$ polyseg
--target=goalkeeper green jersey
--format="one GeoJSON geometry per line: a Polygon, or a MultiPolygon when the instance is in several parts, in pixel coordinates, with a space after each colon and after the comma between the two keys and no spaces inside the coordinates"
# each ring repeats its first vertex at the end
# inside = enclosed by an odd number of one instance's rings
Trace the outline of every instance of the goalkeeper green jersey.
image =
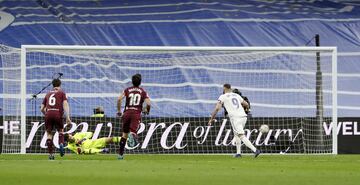
{"type": "Polygon", "coordinates": [[[68,142],[67,148],[77,154],[91,154],[100,153],[102,150],[106,145],[106,138],[102,138],[94,140],[93,140],[90,138],[94,135],[93,134],[92,132],[84,132],[80,133],[77,133],[73,136],[75,140],[75,142],[68,142]]]}

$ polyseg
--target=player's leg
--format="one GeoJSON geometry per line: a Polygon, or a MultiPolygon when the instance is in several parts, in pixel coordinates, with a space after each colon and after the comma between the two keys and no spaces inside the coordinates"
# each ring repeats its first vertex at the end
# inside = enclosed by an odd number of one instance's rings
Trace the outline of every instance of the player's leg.
{"type": "Polygon", "coordinates": [[[46,144],[49,155],[49,160],[54,160],[53,147],[54,147],[53,144],[53,136],[52,134],[53,126],[51,122],[51,119],[47,116],[45,116],[45,128],[47,136],[46,144]]]}
{"type": "Polygon", "coordinates": [[[82,154],[97,154],[105,152],[104,151],[104,149],[92,148],[88,148],[90,149],[84,149],[82,152],[82,154]]]}
{"type": "Polygon", "coordinates": [[[140,124],[141,120],[141,114],[132,114],[130,128],[130,132],[128,136],[128,145],[131,147],[136,147],[134,146],[138,145],[138,141],[137,134],[136,134],[140,124]]]}
{"type": "Polygon", "coordinates": [[[59,147],[60,155],[62,158],[65,154],[64,143],[64,126],[62,117],[58,116],[56,119],[56,125],[55,125],[57,130],[59,134],[59,147]]]}
{"type": "Polygon", "coordinates": [[[88,148],[105,148],[106,146],[109,142],[107,142],[111,139],[109,138],[102,137],[104,138],[95,139],[97,140],[92,140],[91,143],[88,148]]]}
{"type": "Polygon", "coordinates": [[[86,144],[86,148],[88,148],[81,152],[82,153],[88,154],[103,153],[109,153],[109,149],[105,147],[111,143],[120,143],[122,137],[104,137],[95,140],[89,141],[86,142],[92,142],[90,143],[84,143],[86,144]],[[92,150],[89,150],[90,149],[92,150]]]}
{"type": "MultiPolygon", "coordinates": [[[[254,157],[256,158],[259,154],[260,156],[261,151],[257,149],[254,147],[253,147],[252,151],[254,152],[254,157]],[[253,149],[255,148],[255,153],[253,149]]],[[[246,128],[245,127],[247,121],[247,118],[244,118],[242,122],[241,120],[242,128],[246,128]]],[[[245,139],[248,140],[248,144],[249,143],[253,146],[251,142],[244,136],[245,139]]]]}
{"type": "Polygon", "coordinates": [[[92,140],[88,140],[84,141],[80,150],[80,152],[78,151],[79,154],[93,154],[104,153],[108,153],[108,149],[105,149],[106,143],[107,138],[99,138],[101,139],[92,140]]]}
{"type": "Polygon", "coordinates": [[[236,153],[234,157],[241,157],[241,141],[240,137],[236,134],[235,135],[235,141],[236,149],[236,153]]]}
{"type": "Polygon", "coordinates": [[[123,133],[119,143],[120,146],[118,159],[123,159],[124,151],[125,151],[125,147],[129,132],[130,132],[130,128],[131,118],[129,113],[127,112],[125,112],[122,118],[122,129],[123,133]]]}
{"type": "Polygon", "coordinates": [[[250,141],[247,137],[245,137],[244,127],[246,123],[247,119],[246,117],[242,118],[239,118],[234,121],[233,127],[234,133],[236,133],[239,137],[242,142],[249,148],[254,152],[256,158],[260,153],[261,152],[256,149],[256,148],[250,141]]]}
{"type": "Polygon", "coordinates": [[[121,156],[124,154],[125,147],[129,132],[125,133],[124,131],[123,133],[119,143],[120,146],[119,153],[121,156]]]}
{"type": "Polygon", "coordinates": [[[123,157],[125,149],[126,142],[128,137],[128,133],[123,132],[122,136],[119,143],[120,146],[118,159],[121,160],[123,159],[123,157]]]}
{"type": "Polygon", "coordinates": [[[236,148],[236,155],[235,153],[234,157],[237,158],[241,157],[241,141],[240,137],[238,133],[239,131],[236,132],[236,130],[240,130],[236,127],[235,126],[237,120],[236,119],[232,119],[230,120],[234,133],[235,142],[236,148]]]}
{"type": "Polygon", "coordinates": [[[109,144],[114,143],[115,144],[120,143],[122,137],[109,137],[104,139],[107,139],[105,141],[107,146],[108,143],[109,144]]]}
{"type": "Polygon", "coordinates": [[[241,141],[249,148],[255,153],[257,149],[256,148],[244,134],[240,134],[238,135],[241,141]]]}
{"type": "Polygon", "coordinates": [[[65,154],[64,141],[64,133],[63,129],[59,129],[58,131],[59,135],[59,147],[60,155],[62,158],[65,154]]]}
{"type": "Polygon", "coordinates": [[[109,153],[109,149],[107,148],[106,147],[107,144],[114,143],[119,143],[121,139],[121,137],[113,137],[105,138],[106,137],[98,139],[92,141],[92,142],[90,146],[91,149],[95,148],[100,150],[94,150],[98,153],[109,153]]]}
{"type": "Polygon", "coordinates": [[[49,158],[50,160],[54,160],[54,150],[53,139],[52,132],[49,128],[49,131],[48,128],[46,132],[47,134],[47,138],[46,142],[47,148],[49,154],[49,158]]]}

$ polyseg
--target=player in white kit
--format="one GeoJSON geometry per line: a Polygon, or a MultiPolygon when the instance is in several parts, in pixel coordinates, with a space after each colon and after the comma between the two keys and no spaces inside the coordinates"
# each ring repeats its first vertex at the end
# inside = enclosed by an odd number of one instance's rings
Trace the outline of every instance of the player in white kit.
{"type": "Polygon", "coordinates": [[[249,148],[254,152],[254,157],[257,157],[261,152],[255,148],[253,144],[245,136],[244,128],[247,120],[247,115],[244,109],[249,107],[249,105],[241,96],[237,94],[232,92],[231,85],[229,84],[224,84],[223,89],[224,87],[224,93],[219,98],[215,108],[207,125],[211,125],[216,115],[221,109],[224,106],[228,113],[234,134],[235,135],[237,152],[234,157],[241,157],[240,151],[241,145],[241,141],[249,148]]]}

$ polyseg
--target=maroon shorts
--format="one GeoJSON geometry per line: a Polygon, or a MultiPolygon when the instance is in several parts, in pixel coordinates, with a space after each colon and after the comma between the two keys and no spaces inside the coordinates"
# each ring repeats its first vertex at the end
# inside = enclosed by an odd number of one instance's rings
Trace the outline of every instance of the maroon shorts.
{"type": "Polygon", "coordinates": [[[51,132],[54,128],[59,131],[60,130],[64,128],[64,124],[63,122],[62,115],[57,111],[48,111],[45,116],[45,127],[46,131],[51,132]]]}
{"type": "Polygon", "coordinates": [[[138,129],[139,125],[141,121],[141,113],[133,111],[126,111],[123,116],[122,119],[122,129],[124,133],[129,133],[130,131],[136,133],[138,129]]]}

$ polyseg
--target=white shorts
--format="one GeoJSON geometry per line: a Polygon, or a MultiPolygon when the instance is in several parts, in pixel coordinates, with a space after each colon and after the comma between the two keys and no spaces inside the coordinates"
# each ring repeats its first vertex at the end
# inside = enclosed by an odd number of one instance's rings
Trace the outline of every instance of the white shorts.
{"type": "Polygon", "coordinates": [[[238,135],[241,134],[245,134],[244,130],[245,124],[246,126],[247,117],[233,117],[235,118],[230,118],[230,120],[234,134],[238,135]]]}

